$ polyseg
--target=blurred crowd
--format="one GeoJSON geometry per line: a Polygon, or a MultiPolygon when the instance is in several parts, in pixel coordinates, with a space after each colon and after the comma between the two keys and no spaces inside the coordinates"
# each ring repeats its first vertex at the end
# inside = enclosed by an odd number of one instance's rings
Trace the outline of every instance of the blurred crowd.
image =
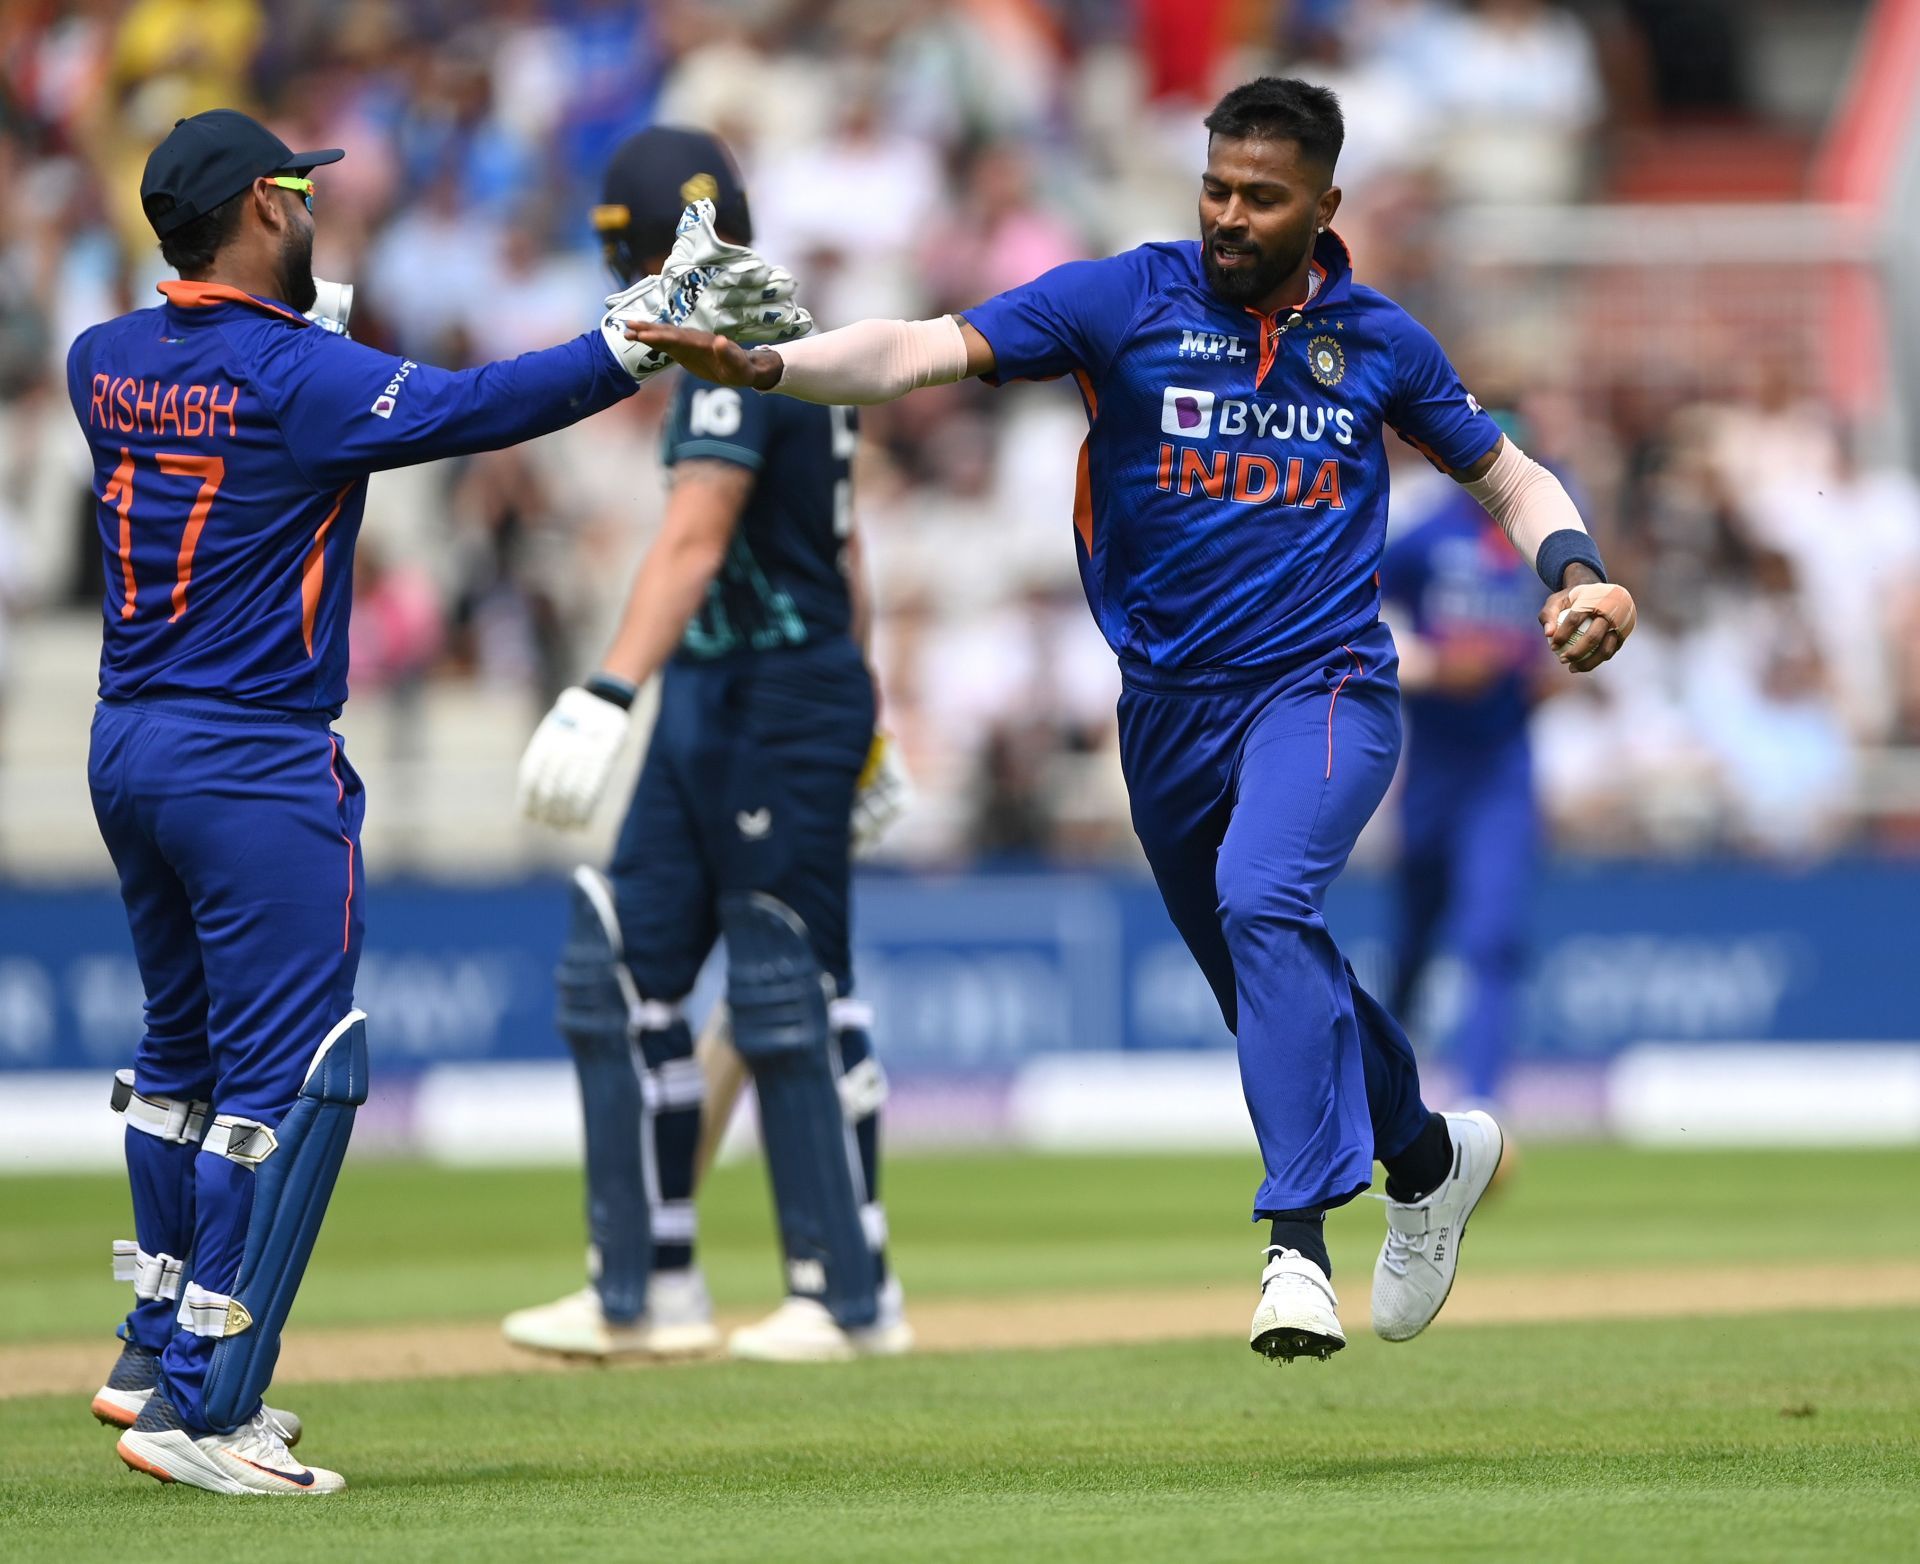
{"type": "MultiPolygon", "coordinates": [[[[99,588],[83,461],[61,378],[66,343],[89,322],[148,303],[163,267],[136,200],[145,152],[177,117],[221,104],[251,108],[293,144],[349,149],[318,181],[316,273],[356,284],[355,335],[416,358],[456,367],[553,343],[592,324],[606,283],[586,219],[606,153],[629,130],[658,119],[722,132],[747,173],[759,245],[800,273],[821,323],[957,309],[1071,258],[1191,233],[1204,110],[1226,84],[1266,70],[1306,74],[1338,89],[1348,112],[1342,220],[1360,274],[1426,319],[1466,370],[1523,405],[1543,455],[1575,477],[1616,571],[1637,590],[1644,622],[1627,656],[1539,712],[1543,784],[1561,842],[1591,852],[1738,850],[1797,856],[1887,837],[1886,816],[1860,807],[1875,757],[1920,741],[1920,503],[1906,471],[1873,459],[1872,428],[1838,421],[1792,351],[1682,366],[1656,386],[1593,379],[1481,340],[1450,216],[1466,205],[1581,202],[1605,191],[1623,128],[1659,112],[1659,72],[1631,0],[345,0],[10,0],[0,11],[0,690],[12,620],[89,609],[99,588]]],[[[1124,854],[1129,837],[1113,751],[1114,667],[1080,600],[1069,520],[1082,413],[1070,391],[966,386],[925,393],[867,415],[855,497],[876,583],[886,719],[907,745],[924,798],[898,849],[918,857],[1124,854]]],[[[657,386],[587,424],[515,451],[381,476],[370,495],[353,630],[354,687],[411,706],[451,680],[494,691],[518,722],[589,667],[663,501],[654,453],[665,391],[657,386]]],[[[1408,452],[1396,457],[1395,525],[1417,516],[1441,480],[1408,452]]],[[[394,743],[420,745],[420,725],[399,721],[394,743]]]]}

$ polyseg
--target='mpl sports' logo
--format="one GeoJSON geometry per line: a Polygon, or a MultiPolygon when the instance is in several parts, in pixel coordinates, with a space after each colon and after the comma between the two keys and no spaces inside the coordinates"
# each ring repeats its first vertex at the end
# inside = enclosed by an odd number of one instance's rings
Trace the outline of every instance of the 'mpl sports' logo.
{"type": "Polygon", "coordinates": [[[1233,360],[1245,360],[1248,355],[1245,341],[1240,337],[1203,330],[1199,331],[1182,328],[1178,355],[1184,358],[1200,358],[1214,361],[1233,360]]]}
{"type": "Polygon", "coordinates": [[[1212,433],[1216,398],[1214,392],[1168,385],[1163,395],[1162,432],[1195,440],[1207,439],[1212,433]]]}

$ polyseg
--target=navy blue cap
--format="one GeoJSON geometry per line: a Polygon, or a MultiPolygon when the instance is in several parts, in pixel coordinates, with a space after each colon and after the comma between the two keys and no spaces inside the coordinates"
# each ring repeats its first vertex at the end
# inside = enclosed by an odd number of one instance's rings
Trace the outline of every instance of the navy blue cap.
{"type": "Polygon", "coordinates": [[[616,271],[629,271],[642,260],[671,250],[677,223],[686,205],[701,198],[715,202],[715,226],[722,235],[740,243],[751,243],[752,227],[744,184],[728,150],[718,137],[697,129],[656,125],[629,136],[614,149],[604,176],[601,203],[593,209],[593,224],[616,271]]]}
{"type": "Polygon", "coordinates": [[[160,238],[205,215],[248,188],[258,178],[283,173],[300,173],[343,158],[344,150],[332,149],[296,153],[257,120],[234,109],[215,109],[179,120],[147,159],[140,192],[143,206],[157,195],[171,196],[173,205],[158,218],[148,209],[149,220],[160,238]]]}

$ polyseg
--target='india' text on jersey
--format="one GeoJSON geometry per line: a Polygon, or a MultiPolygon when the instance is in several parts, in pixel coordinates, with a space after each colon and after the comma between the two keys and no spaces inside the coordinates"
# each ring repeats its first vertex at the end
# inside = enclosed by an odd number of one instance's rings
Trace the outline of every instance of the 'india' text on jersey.
{"type": "Polygon", "coordinates": [[[1346,245],[1329,233],[1316,246],[1308,302],[1267,315],[1223,301],[1207,286],[1198,242],[1151,244],[1109,259],[1070,263],[962,314],[994,347],[997,380],[1074,375],[1091,423],[1080,461],[1075,520],[1083,584],[1101,630],[1121,659],[1167,670],[1251,669],[1318,654],[1376,620],[1380,598],[1375,576],[1384,542],[1388,478],[1383,436],[1391,428],[1449,473],[1469,467],[1496,447],[1501,431],[1470,397],[1432,335],[1389,299],[1353,282],[1346,245]]]}

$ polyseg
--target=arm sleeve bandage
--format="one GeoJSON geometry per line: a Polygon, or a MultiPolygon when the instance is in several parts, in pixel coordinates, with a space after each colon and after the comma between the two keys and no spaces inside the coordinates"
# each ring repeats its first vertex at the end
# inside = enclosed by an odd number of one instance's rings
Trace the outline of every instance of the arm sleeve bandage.
{"type": "Polygon", "coordinates": [[[1548,588],[1558,591],[1568,564],[1585,563],[1604,581],[1606,577],[1601,558],[1569,494],[1556,476],[1525,454],[1510,439],[1505,441],[1486,475],[1463,485],[1502,528],[1517,551],[1533,564],[1548,588]]]}
{"type": "Polygon", "coordinates": [[[865,320],[779,347],[783,373],[771,390],[801,400],[832,405],[868,405],[889,401],[919,387],[957,382],[967,374],[967,347],[958,321],[949,316],[927,321],[865,320]]]}

